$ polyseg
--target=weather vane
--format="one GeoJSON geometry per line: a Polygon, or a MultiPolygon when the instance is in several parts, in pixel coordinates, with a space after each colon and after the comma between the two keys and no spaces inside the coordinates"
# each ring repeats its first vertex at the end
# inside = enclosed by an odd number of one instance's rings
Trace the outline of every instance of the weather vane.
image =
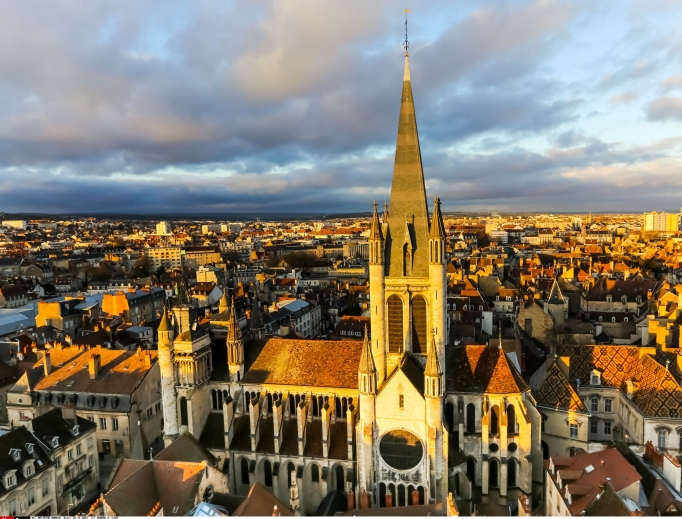
{"type": "Polygon", "coordinates": [[[408,53],[409,45],[407,29],[407,22],[408,24],[407,17],[407,13],[409,13],[409,9],[406,8],[405,11],[406,16],[405,23],[405,37],[404,44],[405,54],[407,57],[408,53]]]}

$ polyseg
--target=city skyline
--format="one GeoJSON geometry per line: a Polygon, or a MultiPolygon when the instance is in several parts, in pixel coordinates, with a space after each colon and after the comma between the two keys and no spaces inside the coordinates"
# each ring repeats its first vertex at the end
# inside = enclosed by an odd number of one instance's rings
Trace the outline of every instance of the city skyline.
{"type": "MultiPolygon", "coordinates": [[[[209,3],[101,3],[85,7],[58,1],[38,10],[28,2],[2,6],[0,50],[0,173],[5,212],[76,213],[260,213],[298,211],[309,213],[369,212],[372,200],[386,201],[389,195],[402,64],[402,10],[392,3],[295,4],[275,3],[213,5],[209,3]]],[[[681,191],[679,122],[682,118],[682,76],[676,74],[682,54],[677,1],[650,2],[501,2],[417,5],[410,14],[411,64],[428,195],[439,192],[446,211],[562,212],[678,210],[681,191]]]]}

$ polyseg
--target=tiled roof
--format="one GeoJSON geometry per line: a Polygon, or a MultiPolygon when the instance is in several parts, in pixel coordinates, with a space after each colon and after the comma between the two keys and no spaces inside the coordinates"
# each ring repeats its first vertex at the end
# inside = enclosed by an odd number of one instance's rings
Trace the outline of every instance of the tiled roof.
{"type": "Polygon", "coordinates": [[[626,391],[626,382],[631,379],[635,386],[632,401],[644,415],[649,416],[678,418],[682,416],[682,389],[672,374],[647,354],[643,354],[638,347],[608,345],[586,346],[558,346],[558,355],[570,357],[569,379],[573,384],[577,378],[585,384],[589,383],[591,370],[596,368],[601,372],[601,384],[626,391]]]}
{"type": "MultiPolygon", "coordinates": [[[[120,481],[117,485],[112,487],[104,496],[105,501],[118,516],[147,516],[159,502],[162,506],[164,515],[177,516],[184,516],[194,505],[195,495],[204,471],[206,463],[191,463],[153,460],[146,462],[145,466],[136,471],[129,471],[124,468],[128,473],[132,472],[129,477],[122,480],[115,476],[114,480],[120,481]]],[[[118,470],[122,470],[123,466],[132,460],[123,460],[118,470]]]]}
{"type": "Polygon", "coordinates": [[[578,395],[571,385],[557,363],[550,360],[542,365],[532,376],[530,382],[533,394],[539,406],[551,407],[551,408],[584,413],[588,413],[587,409],[578,395]]]}
{"type": "Polygon", "coordinates": [[[526,390],[528,386],[502,350],[495,346],[466,345],[446,347],[446,387],[448,391],[476,393],[485,393],[504,394],[519,393],[526,390]]]}
{"type": "Polygon", "coordinates": [[[293,516],[292,512],[289,508],[262,485],[257,482],[251,487],[248,495],[242,504],[234,512],[233,516],[271,516],[275,515],[286,516],[293,516]],[[276,506],[278,514],[273,513],[276,506]]]}
{"type": "Polygon", "coordinates": [[[218,460],[206,449],[215,447],[213,442],[204,441],[204,434],[208,431],[212,431],[220,435],[220,443],[218,443],[217,448],[224,449],[224,440],[223,415],[218,413],[210,413],[202,434],[200,442],[190,433],[186,432],[174,440],[171,445],[160,451],[154,458],[155,460],[164,461],[201,462],[205,460],[212,464],[218,460]],[[215,420],[217,416],[220,420],[215,420]],[[219,422],[219,428],[217,423],[215,422],[219,422]]]}
{"type": "Polygon", "coordinates": [[[89,350],[83,350],[81,354],[44,378],[36,385],[35,390],[41,391],[78,393],[82,392],[93,393],[124,394],[131,394],[151,369],[158,355],[158,351],[144,350],[137,352],[133,352],[125,350],[111,350],[104,348],[93,348],[89,350]],[[90,377],[88,369],[89,359],[95,354],[100,354],[100,373],[94,381],[90,377]],[[151,356],[151,364],[147,366],[145,359],[147,354],[151,356]]]}
{"type": "Polygon", "coordinates": [[[358,389],[358,369],[363,343],[359,341],[331,341],[284,339],[275,338],[264,341],[249,341],[250,350],[259,343],[265,342],[242,379],[242,383],[258,383],[292,385],[304,385],[322,387],[333,387],[358,389]]]}
{"type": "MultiPolygon", "coordinates": [[[[15,481],[17,486],[22,485],[27,481],[38,477],[45,472],[52,462],[46,451],[42,449],[35,436],[23,426],[21,426],[3,434],[0,438],[0,464],[1,476],[10,470],[15,470],[15,481]],[[24,463],[30,459],[34,460],[34,471],[32,475],[27,478],[24,477],[22,469],[24,463]],[[17,449],[19,452],[19,459],[15,460],[11,454],[11,449],[17,449]],[[27,449],[28,444],[33,445],[33,449],[30,454],[27,449]]],[[[0,496],[4,496],[9,493],[14,491],[16,487],[11,487],[8,491],[2,484],[0,487],[0,496]]]]}

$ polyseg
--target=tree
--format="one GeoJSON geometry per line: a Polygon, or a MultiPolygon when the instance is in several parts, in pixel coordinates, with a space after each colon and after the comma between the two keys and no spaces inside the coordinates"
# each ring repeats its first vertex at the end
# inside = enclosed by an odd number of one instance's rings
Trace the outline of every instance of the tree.
{"type": "Polygon", "coordinates": [[[145,277],[150,275],[150,264],[149,259],[145,254],[136,261],[133,267],[129,272],[128,277],[132,278],[145,277]]]}
{"type": "Polygon", "coordinates": [[[486,247],[490,246],[490,239],[488,235],[483,231],[482,231],[477,234],[477,246],[480,247],[486,247]]]}

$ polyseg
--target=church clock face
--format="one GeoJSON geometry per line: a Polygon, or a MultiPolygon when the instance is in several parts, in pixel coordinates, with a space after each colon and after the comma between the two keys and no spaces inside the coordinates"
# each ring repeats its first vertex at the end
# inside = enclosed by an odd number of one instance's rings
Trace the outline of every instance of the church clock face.
{"type": "Polygon", "coordinates": [[[380,441],[379,450],[381,457],[385,463],[394,469],[402,471],[414,469],[422,460],[424,451],[422,443],[417,436],[410,432],[405,430],[395,430],[385,433],[380,441]]]}

